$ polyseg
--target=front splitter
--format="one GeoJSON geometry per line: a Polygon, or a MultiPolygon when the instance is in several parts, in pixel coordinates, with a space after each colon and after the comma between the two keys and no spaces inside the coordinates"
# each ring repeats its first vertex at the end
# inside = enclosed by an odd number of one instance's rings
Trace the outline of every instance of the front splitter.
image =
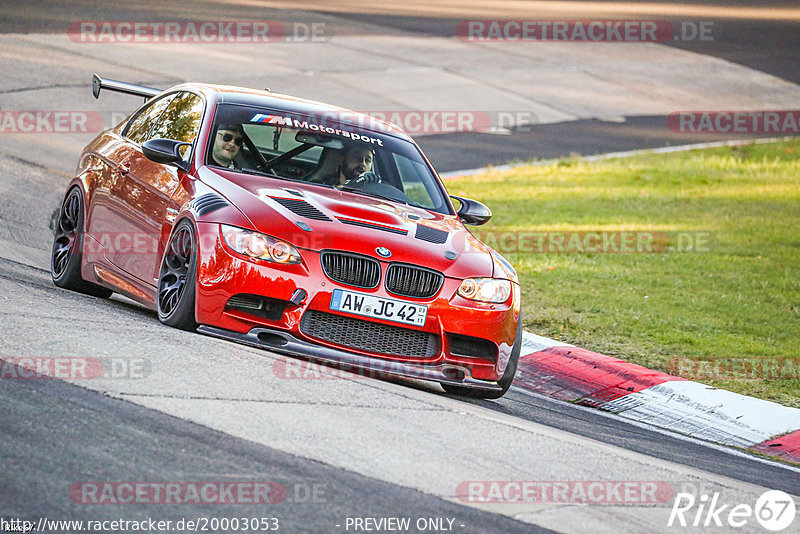
{"type": "Polygon", "coordinates": [[[432,381],[488,391],[499,391],[503,389],[495,382],[472,378],[469,368],[451,364],[429,366],[411,363],[382,360],[306,342],[280,330],[259,327],[251,330],[247,333],[241,333],[204,325],[200,325],[196,331],[203,334],[281,353],[327,363],[332,363],[349,367],[368,372],[370,377],[393,376],[432,381]],[[452,375],[460,375],[464,378],[456,378],[452,375]]]}

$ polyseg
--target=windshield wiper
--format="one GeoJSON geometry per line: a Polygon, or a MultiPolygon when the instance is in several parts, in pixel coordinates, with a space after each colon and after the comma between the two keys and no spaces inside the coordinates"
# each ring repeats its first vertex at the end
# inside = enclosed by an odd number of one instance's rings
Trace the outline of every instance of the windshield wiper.
{"type": "Polygon", "coordinates": [[[247,174],[262,176],[283,180],[297,182],[306,183],[312,185],[324,187],[328,188],[333,189],[333,186],[327,184],[319,183],[314,183],[308,182],[302,179],[297,179],[278,175],[256,169],[248,168],[245,168],[238,169],[231,169],[233,170],[247,174]]]}
{"type": "Polygon", "coordinates": [[[277,178],[283,178],[275,174],[260,170],[251,168],[244,167],[239,169],[232,169],[244,173],[249,174],[265,176],[277,178]]]}
{"type": "Polygon", "coordinates": [[[275,178],[282,180],[295,181],[300,181],[295,179],[282,176],[272,173],[265,171],[245,167],[240,169],[234,169],[240,172],[253,175],[266,176],[266,177],[275,178]]]}

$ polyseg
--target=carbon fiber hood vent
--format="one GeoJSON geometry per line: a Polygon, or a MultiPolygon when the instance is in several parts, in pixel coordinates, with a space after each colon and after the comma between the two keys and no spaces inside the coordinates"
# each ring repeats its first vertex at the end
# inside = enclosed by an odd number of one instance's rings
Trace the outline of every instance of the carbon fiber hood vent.
{"type": "Polygon", "coordinates": [[[333,221],[329,217],[313,206],[305,200],[285,198],[272,196],[268,197],[294,213],[302,217],[314,220],[323,221],[333,221]]]}
{"type": "Polygon", "coordinates": [[[445,231],[441,230],[418,224],[416,229],[415,238],[435,244],[442,244],[446,242],[449,234],[445,231]]]}
{"type": "Polygon", "coordinates": [[[403,235],[408,235],[406,230],[389,226],[356,219],[352,219],[343,217],[337,217],[338,220],[344,224],[383,231],[403,235]]]}

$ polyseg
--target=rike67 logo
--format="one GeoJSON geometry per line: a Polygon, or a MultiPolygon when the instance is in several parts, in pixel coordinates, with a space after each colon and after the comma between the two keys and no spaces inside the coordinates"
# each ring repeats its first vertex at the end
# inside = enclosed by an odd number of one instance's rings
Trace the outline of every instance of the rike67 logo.
{"type": "Polygon", "coordinates": [[[754,506],[747,504],[721,504],[720,493],[716,492],[710,496],[705,493],[698,496],[691,493],[677,493],[667,524],[668,528],[674,526],[740,528],[750,524],[753,519],[764,529],[774,532],[783,531],[793,524],[796,513],[796,506],[792,497],[783,491],[771,490],[762,494],[757,500],[754,506]]]}

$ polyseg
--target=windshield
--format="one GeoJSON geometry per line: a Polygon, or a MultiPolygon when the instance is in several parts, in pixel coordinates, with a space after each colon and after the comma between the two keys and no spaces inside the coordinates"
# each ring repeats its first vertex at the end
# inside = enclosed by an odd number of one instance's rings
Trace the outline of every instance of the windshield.
{"type": "Polygon", "coordinates": [[[207,165],[339,188],[361,194],[378,197],[446,214],[450,213],[444,191],[416,146],[409,142],[369,130],[285,112],[232,104],[221,104],[216,112],[206,157],[207,165]]]}

